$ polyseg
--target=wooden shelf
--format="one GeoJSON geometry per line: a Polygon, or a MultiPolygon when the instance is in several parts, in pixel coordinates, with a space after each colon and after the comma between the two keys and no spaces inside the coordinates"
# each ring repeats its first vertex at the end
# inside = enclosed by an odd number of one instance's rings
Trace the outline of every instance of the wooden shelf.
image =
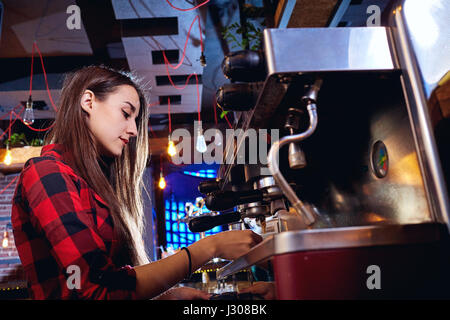
{"type": "Polygon", "coordinates": [[[35,157],[39,157],[41,152],[42,146],[36,147],[27,146],[25,147],[15,148],[11,148],[11,154],[13,161],[9,166],[3,163],[4,158],[6,153],[6,149],[0,149],[0,160],[2,161],[0,164],[0,172],[4,174],[8,174],[20,172],[23,168],[24,165],[28,159],[35,157]]]}

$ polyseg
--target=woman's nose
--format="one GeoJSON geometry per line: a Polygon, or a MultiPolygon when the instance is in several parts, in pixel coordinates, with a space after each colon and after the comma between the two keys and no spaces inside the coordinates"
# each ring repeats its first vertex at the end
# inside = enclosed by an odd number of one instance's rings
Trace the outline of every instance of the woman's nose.
{"type": "Polygon", "coordinates": [[[129,121],[129,124],[127,129],[127,133],[131,136],[137,136],[137,126],[135,121],[134,120],[130,120],[132,121],[129,121]]]}

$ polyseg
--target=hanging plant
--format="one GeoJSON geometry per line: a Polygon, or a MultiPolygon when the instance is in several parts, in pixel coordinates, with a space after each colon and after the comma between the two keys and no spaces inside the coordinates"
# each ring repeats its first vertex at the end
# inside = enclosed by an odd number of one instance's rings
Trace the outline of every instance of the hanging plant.
{"type": "Polygon", "coordinates": [[[14,148],[28,146],[41,146],[45,145],[43,139],[37,138],[35,138],[30,141],[27,140],[25,134],[23,133],[14,133],[13,135],[12,133],[10,140],[6,139],[4,141],[5,148],[8,143],[10,148],[14,148]]]}
{"type": "Polygon", "coordinates": [[[238,48],[244,50],[248,48],[251,50],[259,50],[261,46],[262,40],[262,29],[257,27],[252,23],[246,20],[245,25],[245,29],[237,22],[223,28],[222,35],[224,39],[229,43],[232,49],[238,48]],[[236,34],[241,35],[241,41],[238,40],[236,34]]]}
{"type": "Polygon", "coordinates": [[[27,141],[24,133],[16,133],[12,134],[9,140],[9,147],[22,147],[26,145],[29,145],[28,141],[27,141]]]}
{"type": "Polygon", "coordinates": [[[250,49],[255,51],[261,49],[263,34],[263,29],[266,25],[265,17],[264,13],[265,11],[264,7],[258,7],[252,4],[244,3],[242,7],[241,18],[242,16],[241,22],[245,20],[243,27],[240,23],[236,22],[222,29],[222,37],[228,42],[232,49],[238,48],[244,50],[250,49]],[[241,35],[241,42],[236,35],[241,35]]]}
{"type": "Polygon", "coordinates": [[[44,144],[44,140],[42,139],[36,138],[32,140],[30,144],[30,146],[43,146],[44,144]]]}

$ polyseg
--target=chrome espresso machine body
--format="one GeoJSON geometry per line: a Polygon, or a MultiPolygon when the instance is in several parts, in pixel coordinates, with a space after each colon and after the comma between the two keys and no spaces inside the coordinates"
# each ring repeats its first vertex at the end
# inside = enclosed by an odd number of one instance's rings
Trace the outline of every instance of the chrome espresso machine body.
{"type": "MultiPolygon", "coordinates": [[[[206,195],[205,203],[209,209],[223,212],[204,229],[215,225],[242,221],[264,236],[264,240],[246,255],[228,264],[217,272],[217,278],[222,279],[244,268],[270,261],[272,266],[279,299],[337,299],[422,298],[449,297],[450,248],[448,244],[449,224],[449,206],[447,190],[429,116],[428,101],[438,82],[450,69],[448,39],[443,35],[449,26],[450,3],[438,1],[439,9],[419,1],[403,0],[396,5],[389,19],[389,27],[341,28],[265,29],[263,52],[237,52],[224,59],[224,71],[236,82],[222,88],[217,93],[217,101],[225,109],[233,109],[239,118],[237,127],[243,129],[279,129],[279,137],[269,136],[267,162],[254,164],[223,164],[217,180],[204,183],[198,189],[206,195]],[[427,23],[435,27],[432,41],[417,33],[427,30],[427,23]],[[415,27],[417,10],[431,17],[420,21],[421,31],[415,27]],[[239,69],[240,58],[245,58],[248,69],[239,69]]],[[[248,136],[242,135],[227,144],[227,153],[237,158],[240,149],[248,145],[248,136]]]]}

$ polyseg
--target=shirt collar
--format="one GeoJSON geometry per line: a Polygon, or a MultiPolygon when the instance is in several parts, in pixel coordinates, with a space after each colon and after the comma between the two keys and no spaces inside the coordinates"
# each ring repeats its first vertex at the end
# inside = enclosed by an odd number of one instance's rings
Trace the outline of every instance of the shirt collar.
{"type": "Polygon", "coordinates": [[[71,152],[67,150],[66,149],[63,144],[50,144],[42,147],[41,152],[41,156],[46,157],[52,157],[64,162],[69,165],[74,162],[73,161],[73,156],[71,152]]]}

